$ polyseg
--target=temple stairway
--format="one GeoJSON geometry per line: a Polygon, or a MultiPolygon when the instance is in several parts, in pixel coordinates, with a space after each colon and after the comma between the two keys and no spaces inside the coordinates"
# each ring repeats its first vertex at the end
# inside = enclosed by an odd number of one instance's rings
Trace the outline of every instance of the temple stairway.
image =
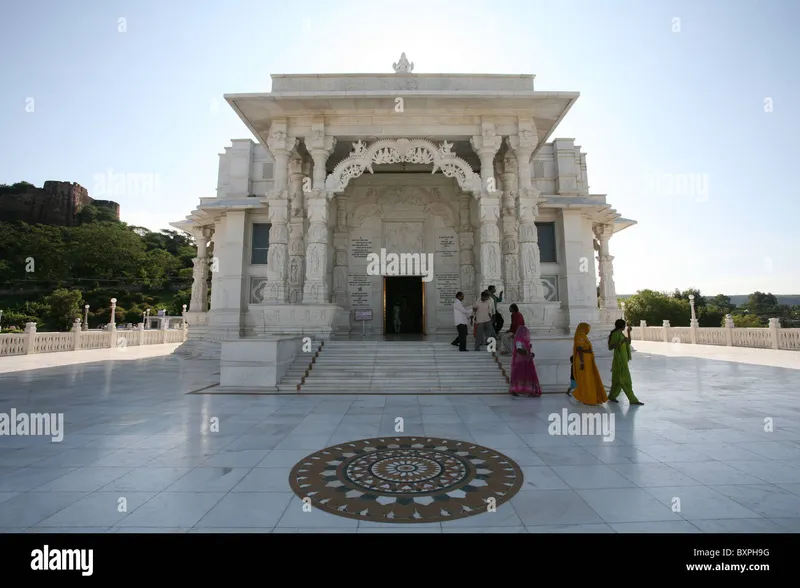
{"type": "Polygon", "coordinates": [[[446,341],[360,341],[332,340],[319,347],[313,354],[301,353],[295,360],[278,386],[278,391],[283,393],[338,394],[508,394],[508,385],[503,371],[493,355],[485,351],[463,353],[446,341]]]}

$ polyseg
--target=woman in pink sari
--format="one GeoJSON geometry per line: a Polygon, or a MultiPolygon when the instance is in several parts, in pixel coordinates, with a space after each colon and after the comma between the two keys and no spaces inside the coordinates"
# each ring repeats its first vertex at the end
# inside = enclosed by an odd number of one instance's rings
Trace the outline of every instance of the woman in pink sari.
{"type": "Polygon", "coordinates": [[[515,333],[511,366],[510,385],[509,392],[514,396],[524,395],[537,397],[541,396],[542,391],[540,385],[534,363],[534,355],[532,351],[529,329],[525,326],[520,326],[515,333]]]}

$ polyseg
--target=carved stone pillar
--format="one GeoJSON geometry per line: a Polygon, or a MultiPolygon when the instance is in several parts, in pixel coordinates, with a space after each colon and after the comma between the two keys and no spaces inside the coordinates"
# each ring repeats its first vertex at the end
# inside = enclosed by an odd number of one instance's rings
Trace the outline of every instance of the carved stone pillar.
{"type": "Polygon", "coordinates": [[[208,261],[207,243],[212,231],[204,227],[196,227],[192,232],[197,244],[197,256],[192,260],[194,265],[193,272],[193,280],[191,292],[191,298],[189,308],[191,312],[208,312],[208,290],[207,286],[208,272],[209,267],[208,261]]]}
{"type": "Polygon", "coordinates": [[[504,290],[501,273],[501,258],[500,235],[498,224],[500,212],[500,199],[496,197],[490,197],[484,193],[479,203],[480,212],[481,266],[481,291],[487,290],[489,285],[495,285],[498,292],[504,290]]]}
{"type": "Polygon", "coordinates": [[[326,163],[335,146],[335,139],[324,135],[324,125],[320,123],[312,124],[312,136],[305,139],[306,147],[313,159],[313,189],[306,201],[309,224],[306,251],[306,276],[303,293],[303,302],[309,304],[322,304],[330,302],[331,289],[327,279],[329,234],[328,226],[329,208],[328,195],[325,190],[326,172],[326,163]]]}
{"type": "Polygon", "coordinates": [[[598,253],[600,280],[599,286],[600,290],[600,297],[603,301],[603,308],[616,310],[618,305],[613,276],[613,261],[614,257],[609,254],[609,242],[610,238],[613,233],[613,227],[607,224],[593,226],[598,245],[597,249],[598,253]]]}
{"type": "Polygon", "coordinates": [[[326,172],[326,163],[336,144],[336,139],[330,136],[326,136],[324,125],[320,120],[312,124],[311,136],[305,138],[305,145],[313,160],[313,190],[321,192],[325,190],[326,172]]]}
{"type": "Polygon", "coordinates": [[[520,220],[519,227],[520,265],[521,272],[520,293],[521,300],[526,303],[541,302],[545,301],[540,272],[540,253],[538,241],[538,232],[535,222],[538,215],[538,208],[539,202],[538,193],[532,189],[524,194],[520,190],[519,203],[519,212],[520,220]]]}
{"type": "Polygon", "coordinates": [[[304,194],[303,189],[304,165],[302,159],[296,155],[290,161],[290,210],[291,218],[289,228],[289,269],[288,284],[289,290],[288,301],[293,304],[302,302],[303,285],[305,270],[304,266],[305,246],[304,232],[305,212],[304,194]]]}
{"type": "Polygon", "coordinates": [[[347,246],[349,232],[346,207],[348,198],[343,194],[336,195],[337,213],[337,222],[334,234],[334,256],[333,279],[333,299],[335,303],[343,307],[348,305],[347,274],[349,264],[347,246]]]}
{"type": "Polygon", "coordinates": [[[521,119],[518,122],[518,134],[508,138],[508,145],[514,154],[517,163],[518,175],[519,221],[520,275],[520,298],[523,303],[544,302],[544,291],[541,283],[540,256],[538,241],[538,234],[535,222],[538,215],[538,207],[541,201],[539,192],[532,184],[530,161],[538,140],[533,121],[521,119]]]}
{"type": "Polygon", "coordinates": [[[486,290],[489,285],[495,285],[498,291],[504,290],[502,279],[502,266],[500,240],[498,221],[500,214],[500,201],[496,178],[494,176],[494,158],[502,143],[502,138],[496,134],[494,124],[487,121],[482,121],[482,135],[471,137],[471,145],[479,157],[481,164],[481,179],[482,187],[479,205],[481,227],[480,231],[481,247],[481,291],[486,290]]]}
{"type": "Polygon", "coordinates": [[[459,253],[460,275],[461,290],[463,291],[468,302],[473,301],[477,293],[475,282],[474,255],[474,234],[470,216],[470,209],[472,197],[469,193],[462,193],[459,199],[460,221],[460,225],[458,230],[459,240],[459,253]]]}
{"type": "Polygon", "coordinates": [[[271,226],[269,238],[269,252],[268,256],[266,300],[272,303],[283,303],[288,301],[289,292],[288,283],[289,257],[288,252],[289,230],[288,226],[290,213],[289,204],[289,160],[292,152],[298,144],[298,139],[286,135],[286,122],[280,121],[272,124],[267,144],[275,160],[274,173],[274,188],[267,198],[271,226]]]}
{"type": "Polygon", "coordinates": [[[309,224],[306,258],[306,277],[304,286],[303,303],[320,304],[330,302],[330,290],[326,278],[326,271],[328,263],[328,227],[329,203],[325,192],[312,191],[311,197],[307,200],[309,224]]]}
{"type": "Polygon", "coordinates": [[[512,154],[508,154],[505,158],[503,164],[503,196],[501,206],[502,213],[503,239],[502,247],[503,257],[503,280],[507,293],[504,299],[513,302],[520,300],[519,260],[518,250],[519,224],[517,213],[517,169],[516,160],[512,154]]]}

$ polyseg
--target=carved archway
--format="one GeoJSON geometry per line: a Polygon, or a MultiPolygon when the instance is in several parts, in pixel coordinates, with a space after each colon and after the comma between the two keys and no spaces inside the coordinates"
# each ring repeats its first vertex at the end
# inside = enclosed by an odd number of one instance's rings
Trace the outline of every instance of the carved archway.
{"type": "Polygon", "coordinates": [[[432,174],[439,170],[447,177],[455,178],[462,190],[470,192],[480,192],[481,186],[480,176],[474,172],[467,162],[452,152],[452,144],[445,141],[439,146],[430,141],[422,139],[402,139],[389,139],[379,140],[369,145],[359,141],[353,144],[353,150],[348,157],[340,162],[326,180],[326,191],[330,194],[344,191],[351,179],[361,176],[365,170],[373,173],[373,165],[402,163],[429,164],[433,166],[432,174]]]}

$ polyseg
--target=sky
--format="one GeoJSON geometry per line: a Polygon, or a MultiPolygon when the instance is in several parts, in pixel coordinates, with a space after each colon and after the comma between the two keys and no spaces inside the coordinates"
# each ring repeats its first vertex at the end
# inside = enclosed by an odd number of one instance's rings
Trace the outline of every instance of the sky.
{"type": "Polygon", "coordinates": [[[608,195],[608,201],[622,216],[639,222],[610,239],[617,293],[697,287],[705,294],[800,293],[800,190],[796,176],[800,155],[795,136],[800,125],[800,38],[794,25],[800,20],[800,3],[789,0],[529,0],[493,2],[483,0],[319,1],[292,2],[268,0],[185,1],[30,0],[4,2],[0,8],[0,35],[5,47],[0,69],[0,183],[28,181],[40,187],[47,180],[75,181],[87,188],[91,197],[118,201],[123,222],[159,230],[191,213],[201,197],[215,197],[219,156],[231,139],[254,138],[222,97],[226,93],[269,92],[273,73],[388,73],[403,51],[419,73],[484,73],[535,74],[537,91],[580,91],[581,97],[551,138],[574,138],[587,154],[590,192],[608,195]],[[157,189],[150,193],[110,193],[97,178],[122,173],[152,178],[157,189]]]}

